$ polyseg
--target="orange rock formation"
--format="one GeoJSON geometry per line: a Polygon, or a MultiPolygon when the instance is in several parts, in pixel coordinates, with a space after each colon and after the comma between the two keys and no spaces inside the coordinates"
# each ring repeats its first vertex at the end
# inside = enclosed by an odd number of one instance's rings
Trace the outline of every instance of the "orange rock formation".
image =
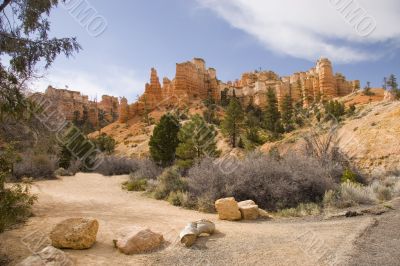
{"type": "MultiPolygon", "coordinates": [[[[200,58],[195,58],[191,61],[176,64],[176,74],[174,79],[162,78],[162,85],[156,71],[153,67],[150,74],[150,83],[145,84],[145,91],[134,104],[128,105],[127,100],[123,97],[119,109],[119,121],[123,123],[136,116],[152,111],[157,108],[164,109],[173,106],[189,105],[195,101],[202,100],[211,97],[218,102],[223,94],[230,96],[236,95],[244,105],[252,104],[262,107],[266,106],[266,92],[270,87],[276,92],[279,105],[286,95],[290,95],[295,103],[301,103],[305,108],[314,102],[332,99],[336,97],[348,95],[359,88],[359,81],[349,81],[340,73],[334,74],[332,64],[328,59],[324,58],[318,60],[315,67],[306,72],[298,72],[290,76],[282,77],[271,71],[257,71],[243,74],[240,80],[224,83],[217,79],[216,69],[207,68],[204,60],[200,58]]],[[[118,103],[116,99],[104,97],[99,106],[108,114],[112,113],[118,103]]]]}
{"type": "Polygon", "coordinates": [[[117,120],[119,111],[119,103],[118,98],[106,95],[102,95],[102,101],[98,102],[89,100],[88,96],[84,95],[77,91],[73,91],[64,89],[57,89],[49,86],[42,96],[48,99],[50,104],[49,108],[56,109],[62,113],[63,113],[67,121],[79,120],[83,120],[87,119],[95,128],[100,124],[99,121],[100,112],[104,115],[103,119],[108,123],[111,123],[117,120]]]}
{"type": "Polygon", "coordinates": [[[317,102],[321,100],[328,100],[347,95],[358,89],[360,85],[359,81],[347,81],[345,77],[339,73],[334,76],[331,62],[325,58],[321,58],[317,63],[315,67],[306,72],[299,72],[287,77],[280,77],[272,71],[264,72],[243,73],[241,80],[235,82],[221,83],[219,86],[221,91],[225,90],[229,96],[236,95],[245,105],[251,102],[256,105],[261,106],[265,106],[266,102],[266,91],[270,88],[274,89],[280,104],[284,96],[290,95],[294,102],[302,103],[305,108],[313,102],[317,102]]]}

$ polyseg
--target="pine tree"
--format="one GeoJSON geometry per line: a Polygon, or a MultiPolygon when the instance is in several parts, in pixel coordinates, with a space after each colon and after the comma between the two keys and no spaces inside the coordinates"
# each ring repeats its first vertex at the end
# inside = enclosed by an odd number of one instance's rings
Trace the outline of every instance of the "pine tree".
{"type": "Polygon", "coordinates": [[[214,100],[211,95],[210,92],[206,100],[203,102],[206,107],[206,110],[203,111],[203,116],[207,123],[212,124],[218,124],[219,122],[216,111],[217,107],[214,100]]]}
{"type": "Polygon", "coordinates": [[[236,143],[241,131],[243,124],[244,116],[242,108],[239,102],[236,98],[232,98],[226,111],[226,115],[224,120],[222,124],[222,129],[225,134],[229,136],[230,142],[233,148],[235,148],[237,143],[236,143]]]}
{"type": "Polygon", "coordinates": [[[398,85],[396,76],[393,74],[392,74],[388,77],[387,82],[387,84],[390,90],[396,90],[398,89],[398,85]]]}
{"type": "Polygon", "coordinates": [[[160,121],[153,130],[153,134],[150,139],[149,145],[150,149],[150,153],[154,161],[163,166],[167,166],[173,163],[175,156],[175,152],[177,147],[179,143],[178,138],[178,133],[180,128],[178,120],[174,116],[170,114],[165,114],[160,120],[160,121]]]}
{"type": "Polygon", "coordinates": [[[68,148],[64,145],[61,146],[60,156],[59,154],[59,159],[58,163],[59,167],[61,167],[65,169],[68,169],[70,165],[71,161],[73,158],[72,154],[71,153],[68,148]]]}
{"type": "Polygon", "coordinates": [[[265,112],[264,120],[265,128],[270,131],[274,133],[282,133],[283,130],[282,125],[280,119],[281,118],[280,113],[278,107],[278,102],[274,91],[272,88],[268,88],[267,95],[267,106],[265,112]]]}
{"type": "Polygon", "coordinates": [[[300,79],[298,79],[297,82],[297,89],[300,96],[300,98],[299,102],[296,103],[296,106],[300,107],[298,108],[303,108],[304,103],[303,99],[303,95],[302,84],[300,79]]]}
{"type": "Polygon", "coordinates": [[[294,111],[293,106],[292,99],[290,95],[286,95],[283,100],[281,105],[282,121],[283,126],[286,132],[289,132],[293,130],[294,129],[293,124],[293,119],[294,111]]]}
{"type": "Polygon", "coordinates": [[[203,118],[198,115],[195,115],[181,128],[178,134],[179,144],[176,150],[176,154],[179,159],[187,162],[190,164],[192,164],[194,160],[202,158],[206,156],[215,157],[218,155],[216,144],[216,137],[217,133],[215,129],[212,125],[208,125],[203,118]]]}

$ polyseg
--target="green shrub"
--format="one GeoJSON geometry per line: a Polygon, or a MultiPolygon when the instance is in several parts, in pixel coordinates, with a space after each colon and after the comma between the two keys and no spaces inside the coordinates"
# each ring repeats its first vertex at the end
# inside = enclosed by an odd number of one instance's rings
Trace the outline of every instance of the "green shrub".
{"type": "Polygon", "coordinates": [[[357,181],[357,175],[348,168],[346,168],[341,178],[341,182],[343,183],[347,182],[351,182],[356,183],[357,181]]]}
{"type": "Polygon", "coordinates": [[[277,212],[277,215],[283,217],[295,217],[314,216],[319,215],[321,212],[321,208],[318,204],[312,203],[301,203],[295,208],[284,209],[277,212]]]}
{"type": "Polygon", "coordinates": [[[34,203],[37,199],[37,197],[29,193],[29,187],[26,185],[22,185],[18,184],[6,189],[0,187],[0,233],[4,231],[8,227],[16,223],[24,221],[31,213],[31,208],[34,203]]]}
{"type": "Polygon", "coordinates": [[[174,167],[170,167],[170,168],[165,169],[163,173],[157,178],[157,184],[154,190],[153,195],[156,199],[167,199],[171,192],[186,191],[187,191],[187,181],[183,179],[180,175],[178,170],[174,167]]]}
{"type": "Polygon", "coordinates": [[[137,179],[131,180],[123,184],[123,186],[126,190],[131,191],[146,191],[147,187],[147,180],[143,178],[141,179],[137,179]]]}
{"type": "Polygon", "coordinates": [[[113,153],[115,149],[116,143],[115,139],[114,139],[110,136],[104,133],[102,133],[94,139],[92,141],[95,143],[99,150],[108,154],[112,154],[113,153]]]}
{"type": "Polygon", "coordinates": [[[184,201],[184,196],[183,192],[179,191],[171,191],[169,195],[167,200],[171,205],[176,206],[182,206],[184,201]]]}

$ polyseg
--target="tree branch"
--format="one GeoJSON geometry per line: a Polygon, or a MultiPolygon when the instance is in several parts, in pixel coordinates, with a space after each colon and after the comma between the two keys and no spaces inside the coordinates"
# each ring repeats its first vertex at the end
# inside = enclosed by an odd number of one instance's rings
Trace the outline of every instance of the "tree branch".
{"type": "Polygon", "coordinates": [[[8,4],[10,4],[12,0],[4,0],[2,4],[0,6],[0,12],[2,12],[8,4]]]}

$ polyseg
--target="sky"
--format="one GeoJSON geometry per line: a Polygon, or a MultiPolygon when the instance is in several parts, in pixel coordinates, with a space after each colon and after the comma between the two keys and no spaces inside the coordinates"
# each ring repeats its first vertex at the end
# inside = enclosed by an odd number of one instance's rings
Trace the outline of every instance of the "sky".
{"type": "Polygon", "coordinates": [[[116,0],[66,0],[65,4],[60,5],[51,12],[51,36],[58,37],[76,36],[83,49],[72,58],[59,57],[51,68],[43,72],[44,78],[32,82],[32,89],[44,92],[48,85],[80,91],[93,99],[104,94],[128,98],[131,102],[144,91],[145,83],[150,79],[150,68],[156,67],[161,81],[164,76],[172,79],[175,74],[175,64],[199,57],[205,59],[207,66],[216,68],[218,78],[223,81],[239,79],[243,72],[252,71],[257,69],[272,70],[282,76],[310,69],[320,57],[328,57],[333,63],[334,71],[343,73],[349,80],[360,79],[363,86],[369,80],[374,87],[382,86],[383,77],[393,73],[400,76],[400,1],[396,0],[195,0],[134,0],[130,1],[116,0]],[[79,12],[87,9],[87,16],[79,12]]]}

